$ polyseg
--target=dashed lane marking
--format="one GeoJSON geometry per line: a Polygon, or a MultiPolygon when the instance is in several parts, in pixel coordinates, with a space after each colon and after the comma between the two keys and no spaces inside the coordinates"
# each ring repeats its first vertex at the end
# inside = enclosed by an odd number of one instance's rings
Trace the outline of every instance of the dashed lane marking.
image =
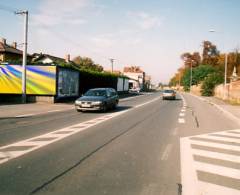
{"type": "Polygon", "coordinates": [[[184,117],[185,115],[185,113],[180,113],[179,115],[180,117],[184,117]]]}
{"type": "Polygon", "coordinates": [[[185,119],[184,118],[180,118],[179,117],[178,122],[182,124],[185,123],[185,119]]]}
{"type": "Polygon", "coordinates": [[[185,137],[180,139],[181,165],[181,176],[183,188],[183,195],[187,195],[191,194],[198,195],[203,195],[212,194],[225,195],[227,194],[236,195],[240,194],[240,141],[239,137],[240,129],[235,129],[237,130],[232,130],[199,135],[190,137],[185,137]],[[233,132],[237,134],[231,133],[233,132]]]}
{"type": "Polygon", "coordinates": [[[118,112],[109,114],[87,121],[54,131],[38,136],[28,139],[20,141],[15,143],[0,147],[0,164],[4,163],[10,160],[18,157],[38,149],[45,146],[63,139],[67,137],[77,133],[85,130],[89,128],[97,125],[118,116],[137,108],[138,108],[151,103],[155,101],[159,100],[159,97],[156,98],[142,104],[136,106],[131,109],[118,112]]]}
{"type": "Polygon", "coordinates": [[[172,135],[175,136],[178,134],[178,128],[177,127],[173,130],[172,135]]]}
{"type": "Polygon", "coordinates": [[[166,161],[168,158],[172,149],[172,144],[167,144],[167,145],[161,157],[162,162],[163,161],[166,161]]]}

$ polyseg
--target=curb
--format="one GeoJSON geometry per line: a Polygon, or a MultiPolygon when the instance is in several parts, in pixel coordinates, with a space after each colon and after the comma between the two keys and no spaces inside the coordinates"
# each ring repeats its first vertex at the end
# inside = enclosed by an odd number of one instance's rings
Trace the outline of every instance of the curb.
{"type": "Polygon", "coordinates": [[[203,101],[212,105],[218,109],[223,113],[230,119],[235,122],[239,125],[240,125],[240,118],[237,117],[233,114],[225,109],[209,100],[205,99],[206,98],[200,97],[198,96],[193,94],[187,93],[188,94],[194,97],[199,99],[199,100],[203,101]]]}

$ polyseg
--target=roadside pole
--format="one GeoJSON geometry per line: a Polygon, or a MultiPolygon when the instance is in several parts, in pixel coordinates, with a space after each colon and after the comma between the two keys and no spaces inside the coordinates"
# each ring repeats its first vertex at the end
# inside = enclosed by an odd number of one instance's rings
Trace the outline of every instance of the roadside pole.
{"type": "Polygon", "coordinates": [[[191,67],[190,74],[190,90],[189,88],[190,92],[191,93],[192,79],[192,59],[191,61],[191,65],[190,69],[191,67]]]}
{"type": "Polygon", "coordinates": [[[19,11],[14,13],[18,15],[22,15],[26,16],[24,18],[24,36],[23,51],[22,68],[22,103],[26,103],[26,73],[27,57],[27,46],[28,30],[28,11],[26,10],[24,11],[19,11]]]}
{"type": "Polygon", "coordinates": [[[228,59],[228,55],[229,54],[225,53],[225,68],[224,83],[224,100],[228,99],[227,98],[227,67],[228,59]]]}
{"type": "Polygon", "coordinates": [[[115,59],[111,59],[113,58],[109,59],[111,63],[111,71],[113,74],[113,64],[115,59]]]}

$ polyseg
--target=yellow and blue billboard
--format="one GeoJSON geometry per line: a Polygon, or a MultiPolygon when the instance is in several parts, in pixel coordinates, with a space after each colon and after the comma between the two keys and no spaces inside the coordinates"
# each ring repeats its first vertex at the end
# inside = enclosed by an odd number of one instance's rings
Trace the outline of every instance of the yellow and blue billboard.
{"type": "MultiPolygon", "coordinates": [[[[26,92],[27,94],[38,95],[55,95],[56,93],[56,66],[26,66],[26,92]]],[[[0,94],[21,94],[22,92],[22,66],[18,65],[0,65],[0,94]]]]}

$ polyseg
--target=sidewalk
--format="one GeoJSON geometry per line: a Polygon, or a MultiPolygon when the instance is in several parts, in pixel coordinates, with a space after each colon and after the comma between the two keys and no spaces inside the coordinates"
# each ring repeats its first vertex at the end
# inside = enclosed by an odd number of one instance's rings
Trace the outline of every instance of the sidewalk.
{"type": "Polygon", "coordinates": [[[0,119],[3,118],[15,118],[19,117],[19,118],[23,117],[30,116],[52,112],[56,112],[74,109],[74,104],[64,103],[51,104],[47,103],[27,103],[29,104],[24,104],[6,105],[1,105],[0,108],[0,119]]]}
{"type": "Polygon", "coordinates": [[[215,97],[211,97],[197,96],[193,94],[189,94],[196,97],[202,100],[203,101],[205,101],[210,104],[214,106],[224,113],[225,114],[231,119],[236,122],[240,125],[240,105],[232,105],[222,100],[215,97]]]}
{"type": "Polygon", "coordinates": [[[220,99],[213,97],[204,97],[204,98],[213,103],[221,107],[234,115],[240,119],[240,105],[232,105],[220,99]]]}

